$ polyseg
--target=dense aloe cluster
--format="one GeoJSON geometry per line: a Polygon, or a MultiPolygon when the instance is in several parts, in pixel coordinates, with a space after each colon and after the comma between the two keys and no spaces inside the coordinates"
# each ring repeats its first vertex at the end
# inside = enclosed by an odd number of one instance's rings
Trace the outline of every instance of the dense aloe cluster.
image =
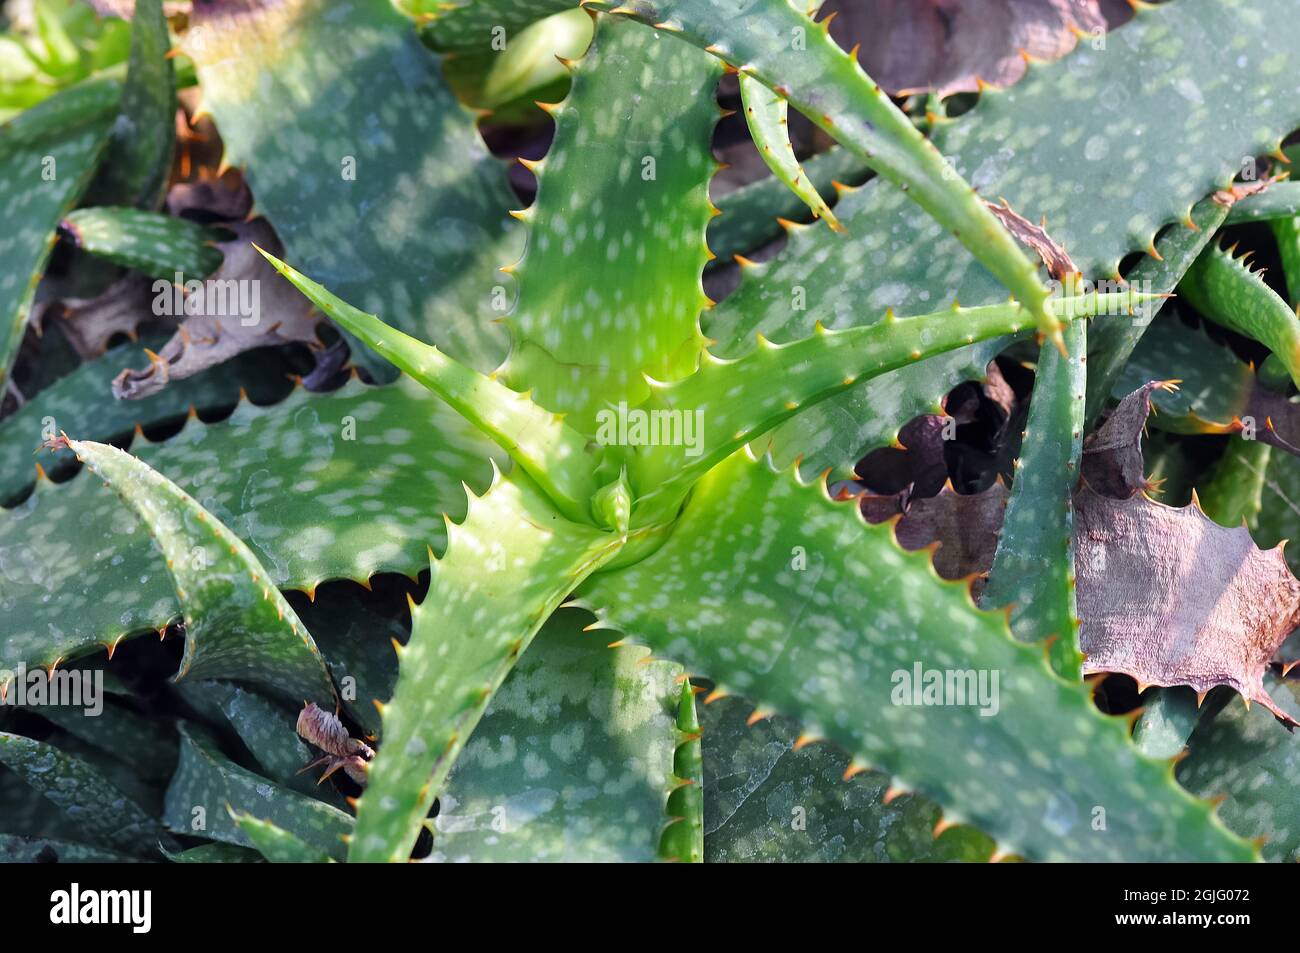
{"type": "Polygon", "coordinates": [[[1300,124],[1300,84],[1288,63],[1300,38],[1290,0],[1172,0],[1029,70],[1016,85],[968,96],[891,96],[798,0],[404,0],[206,0],[106,5],[103,20],[37,0],[31,22],[13,22],[0,55],[32,66],[0,77],[0,379],[0,859],[248,862],[459,860],[1243,860],[1300,856],[1290,632],[1300,618],[1300,585],[1272,546],[1299,527],[1300,187],[1285,181],[1287,135],[1300,124]],[[758,157],[741,185],[719,174],[718,147],[758,157]]]}

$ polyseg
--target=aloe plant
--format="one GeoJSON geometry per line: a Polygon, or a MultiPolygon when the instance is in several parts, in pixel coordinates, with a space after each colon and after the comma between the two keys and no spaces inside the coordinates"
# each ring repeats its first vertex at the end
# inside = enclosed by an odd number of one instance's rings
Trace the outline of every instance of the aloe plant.
{"type": "MultiPolygon", "coordinates": [[[[128,65],[99,70],[0,125],[7,226],[0,240],[0,369],[13,392],[0,425],[0,689],[24,700],[0,709],[0,857],[225,862],[826,859],[1245,860],[1295,858],[1289,793],[1260,793],[1235,739],[1244,737],[1278,778],[1294,775],[1290,734],[1229,697],[1257,686],[1300,599],[1300,582],[1231,526],[1244,522],[1264,545],[1294,532],[1295,445],[1295,196],[1277,176],[1238,178],[1245,158],[1265,163],[1300,120],[1300,98],[1284,65],[1300,34],[1286,0],[1190,0],[1138,10],[1133,22],[948,119],[940,99],[893,100],[812,13],[787,0],[598,0],[438,4],[311,0],[204,3],[168,26],[159,0],[136,0],[128,65]],[[1195,526],[1195,543],[1269,569],[1231,579],[1233,599],[1260,596],[1269,611],[1177,620],[1209,655],[1243,661],[1198,705],[1199,676],[1113,669],[1151,693],[1144,716],[1098,708],[1088,657],[1154,636],[1095,607],[1161,601],[1096,564],[1146,551],[1163,566],[1195,526]],[[904,482],[891,523],[873,519],[872,450],[944,460],[959,385],[1000,375],[995,358],[1033,381],[1004,425],[1011,489],[904,482]],[[255,280],[271,313],[161,314],[141,289],[175,278],[255,280]],[[716,200],[718,87],[736,73],[738,123],[771,174],[716,200]],[[518,126],[555,131],[516,195],[480,133],[518,126]],[[111,698],[99,713],[32,699],[28,670],[100,678],[111,698]],[[251,200],[178,170],[203,154],[184,130],[210,125],[251,200]],[[1286,274],[1271,284],[1222,249],[1270,220],[1286,274]],[[236,336],[232,363],[181,365],[198,332],[236,336]],[[578,16],[593,21],[589,49],[543,70],[538,50],[576,37],[578,16]],[[790,130],[797,113],[839,144],[809,160],[790,130]],[[1213,522],[1150,500],[1166,471],[1170,503],[1197,488],[1213,522]],[[929,413],[945,441],[901,446],[902,427],[929,413]],[[242,261],[232,249],[255,222],[280,243],[242,261]],[[144,357],[153,388],[138,401],[118,384],[144,357]],[[1123,531],[1159,517],[1175,527],[1163,540],[1123,531]],[[176,138],[176,84],[196,86],[176,138]],[[1087,528],[1114,511],[1104,548],[1087,528]],[[1134,493],[1101,503],[1108,481],[1134,493]]],[[[1280,721],[1291,714],[1285,645],[1268,679],[1280,721]]]]}

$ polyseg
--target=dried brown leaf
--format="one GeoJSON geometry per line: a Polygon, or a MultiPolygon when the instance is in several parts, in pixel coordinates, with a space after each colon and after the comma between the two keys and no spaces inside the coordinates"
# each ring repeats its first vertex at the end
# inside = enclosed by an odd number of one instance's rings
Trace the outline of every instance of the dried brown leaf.
{"type": "Polygon", "coordinates": [[[981,82],[997,86],[1013,85],[1026,73],[1026,57],[1043,60],[1057,59],[1074,49],[1080,33],[1099,36],[1108,28],[1104,7],[1122,17],[1119,7],[1099,0],[830,0],[822,8],[823,14],[838,13],[830,32],[845,49],[861,43],[859,58],[867,72],[893,95],[936,89],[941,95],[977,91],[981,82]]]}
{"type": "Polygon", "coordinates": [[[1166,506],[1139,492],[1124,500],[1106,498],[1084,485],[1075,496],[1077,595],[1085,673],[1112,672],[1130,675],[1142,686],[1189,685],[1200,694],[1222,684],[1265,706],[1289,728],[1297,723],[1273,703],[1263,685],[1263,673],[1284,640],[1300,621],[1300,584],[1287,567],[1281,547],[1260,551],[1244,526],[1228,529],[1207,518],[1195,501],[1182,509],[1166,506]]]}
{"type": "Polygon", "coordinates": [[[202,309],[185,317],[174,335],[144,370],[124,369],[113,381],[113,395],[120,399],[140,399],[162,390],[170,380],[186,378],[253,348],[297,342],[317,346],[316,328],[321,319],[308,300],[288,282],[279,276],[253,245],[257,244],[278,256],[284,254],[272,229],[263,218],[244,223],[226,223],[223,227],[234,233],[232,240],[217,244],[225,256],[222,265],[203,284],[202,309]]]}

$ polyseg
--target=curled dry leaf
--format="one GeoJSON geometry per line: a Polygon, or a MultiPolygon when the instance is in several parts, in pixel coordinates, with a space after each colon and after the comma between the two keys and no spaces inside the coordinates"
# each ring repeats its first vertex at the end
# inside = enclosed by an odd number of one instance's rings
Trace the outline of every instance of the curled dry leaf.
{"type": "Polygon", "coordinates": [[[304,767],[302,772],[325,764],[326,769],[319,780],[323,781],[340,768],[355,782],[364,786],[366,782],[366,765],[375,756],[375,751],[361,740],[352,738],[336,715],[320,708],[314,703],[308,703],[299,714],[296,725],[296,731],[304,740],[326,753],[322,756],[304,767]]]}
{"type": "Polygon", "coordinates": [[[1126,498],[1135,491],[1152,489],[1145,477],[1144,462],[1141,440],[1146,421],[1152,410],[1151,395],[1154,390],[1172,391],[1177,389],[1177,381],[1150,381],[1126,396],[1096,431],[1084,439],[1082,469],[1083,479],[1100,494],[1116,498],[1126,498]]]}
{"type": "Polygon", "coordinates": [[[891,94],[898,95],[934,89],[941,95],[977,91],[981,82],[1003,87],[1017,82],[1027,70],[1025,56],[1045,60],[1057,59],[1074,49],[1081,33],[1097,38],[1128,12],[1128,5],[1091,0],[829,0],[822,8],[822,14],[838,13],[831,25],[832,36],[846,49],[860,43],[859,58],[867,72],[891,94]]]}
{"type": "Polygon", "coordinates": [[[317,346],[316,328],[321,319],[309,302],[258,253],[255,244],[279,255],[284,253],[270,225],[262,218],[245,223],[229,222],[222,226],[235,234],[231,240],[217,244],[225,257],[222,265],[197,288],[182,297],[180,289],[161,293],[169,298],[172,313],[182,311],[186,316],[174,335],[144,370],[123,370],[112,382],[113,395],[120,399],[138,399],[159,392],[170,380],[186,378],[253,348],[297,342],[317,346]]]}
{"type": "Polygon", "coordinates": [[[33,314],[33,321],[43,329],[49,321],[57,321],[63,333],[79,357],[85,362],[103,355],[114,335],[125,334],[134,340],[138,326],[154,317],[151,307],[152,295],[150,278],[133,273],[116,281],[96,297],[57,299],[49,301],[33,314]]]}
{"type": "Polygon", "coordinates": [[[1047,267],[1050,275],[1058,280],[1080,273],[1065,248],[1048,234],[1044,223],[1036,226],[1014,210],[1004,198],[1001,204],[986,201],[985,204],[1014,237],[1037,253],[1047,267]]]}
{"type": "Polygon", "coordinates": [[[166,196],[165,205],[167,213],[173,216],[191,218],[206,222],[244,221],[250,213],[253,205],[252,195],[246,181],[238,170],[230,169],[218,178],[206,178],[191,182],[179,182],[171,186],[166,196]]]}
{"type": "Polygon", "coordinates": [[[1263,192],[1277,182],[1286,178],[1287,174],[1280,174],[1251,182],[1234,183],[1229,189],[1216,191],[1211,197],[1215,202],[1226,207],[1230,207],[1243,199],[1263,192]]]}

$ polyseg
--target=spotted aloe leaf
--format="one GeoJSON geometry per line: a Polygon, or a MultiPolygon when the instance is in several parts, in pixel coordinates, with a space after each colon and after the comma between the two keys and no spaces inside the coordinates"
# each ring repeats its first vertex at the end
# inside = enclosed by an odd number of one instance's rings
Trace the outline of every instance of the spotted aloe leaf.
{"type": "Polygon", "coordinates": [[[103,848],[70,841],[40,837],[26,837],[0,833],[0,863],[132,863],[141,862],[141,858],[103,848]]]}
{"type": "Polygon", "coordinates": [[[13,771],[65,814],[69,820],[89,841],[130,854],[140,855],[142,850],[151,850],[161,831],[157,821],[86,760],[63,751],[49,744],[6,732],[0,732],[0,762],[13,771]]]}
{"type": "Polygon", "coordinates": [[[401,7],[425,23],[424,35],[435,49],[466,52],[494,48],[493,43],[509,45],[511,39],[524,28],[548,16],[576,6],[576,0],[440,0],[402,0],[401,7]]]}
{"type": "MultiPolygon", "coordinates": [[[[695,415],[699,429],[696,440],[652,446],[636,458],[630,472],[636,485],[644,489],[640,504],[652,514],[662,507],[674,508],[695,480],[736,450],[807,407],[872,378],[975,341],[1001,337],[1032,326],[1022,308],[1012,303],[968,309],[950,309],[936,314],[905,318],[891,318],[868,326],[829,331],[818,326],[812,338],[776,346],[760,336],[755,351],[730,362],[707,355],[698,372],[678,382],[655,386],[653,404],[695,415]],[[781,389],[771,388],[771,380],[782,380],[781,389]]],[[[1052,299],[1047,307],[1066,321],[1106,310],[1125,310],[1142,305],[1143,296],[1126,291],[1111,294],[1052,299]]]]}
{"type": "Polygon", "coordinates": [[[174,148],[176,99],[174,69],[169,55],[170,43],[162,0],[136,0],[132,22],[130,55],[117,118],[112,129],[103,167],[92,189],[97,201],[151,209],[160,203],[170,170],[174,148]]]}
{"type": "Polygon", "coordinates": [[[644,650],[633,646],[608,648],[600,635],[580,631],[590,616],[563,608],[548,621],[494,697],[447,781],[435,820],[432,861],[652,861],[655,857],[674,771],[676,678],[681,669],[673,663],[650,660],[644,650]]]}
{"type": "Polygon", "coordinates": [[[1289,372],[1293,381],[1300,382],[1300,320],[1284,299],[1265,284],[1258,274],[1250,269],[1248,262],[1215,244],[1209,247],[1199,256],[1179,286],[1180,293],[1205,316],[1218,323],[1266,345],[1289,372]]]}
{"type": "Polygon", "coordinates": [[[498,478],[482,497],[471,498],[465,522],[448,525],[447,553],[432,562],[429,592],[422,604],[412,607],[412,635],[400,654],[399,676],[392,700],[383,709],[383,746],[369,768],[369,785],[358,805],[357,828],[348,854],[351,861],[399,861],[407,858],[427,812],[492,697],[545,620],[581,580],[617,553],[627,537],[567,521],[528,478],[517,470],[510,478],[498,478]]]}
{"type": "MultiPolygon", "coordinates": [[[[1127,377],[1135,351],[1165,302],[1158,300],[1147,309],[1141,321],[1129,320],[1125,315],[1098,322],[1090,336],[1085,423],[1089,429],[1093,426],[1112,394],[1119,399],[1150,379],[1163,379],[1161,375],[1150,374],[1140,380],[1127,377]]],[[[1129,282],[1161,294],[1171,293],[1212,239],[1213,235],[1225,220],[1227,208],[1209,197],[1192,208],[1188,222],[1175,225],[1157,240],[1157,257],[1149,256],[1137,265],[1129,275],[1129,282]]]]}
{"type": "Polygon", "coordinates": [[[830,37],[825,21],[819,25],[790,0],[635,0],[583,0],[586,7],[628,15],[712,52],[733,68],[761,81],[896,185],[962,243],[1021,303],[1045,331],[1059,327],[1046,306],[1047,294],[1032,263],[962,177],[846,51],[841,50],[830,37]]]}
{"type": "Polygon", "coordinates": [[[592,476],[593,459],[582,436],[560,416],[534,403],[528,394],[516,392],[495,379],[464,366],[437,349],[384,324],[378,317],[359,311],[266,252],[262,252],[274,267],[338,324],[347,329],[444,400],[454,410],[492,439],[541,485],[567,516],[582,520],[588,516],[588,504],[597,489],[592,476]]]}
{"type": "Polygon", "coordinates": [[[162,781],[170,776],[176,761],[176,743],[174,733],[170,727],[142,716],[128,708],[109,699],[98,710],[46,704],[35,708],[36,713],[73,736],[127,765],[143,779],[152,782],[162,781]]]}
{"type": "Polygon", "coordinates": [[[66,446],[134,511],[161,552],[181,604],[185,626],[185,650],[177,678],[233,678],[261,682],[290,696],[333,700],[334,688],[316,645],[255,555],[240,538],[174,483],[131,455],[109,445],[60,438],[66,446]]]}
{"type": "Polygon", "coordinates": [[[705,846],[707,862],[860,862],[989,861],[995,846],[987,836],[969,826],[941,824],[942,814],[935,802],[915,793],[904,796],[889,789],[889,777],[876,771],[855,772],[848,778],[850,757],[831,744],[804,744],[797,721],[757,709],[743,698],[722,696],[701,707],[705,805],[705,846]]]}
{"type": "Polygon", "coordinates": [[[712,93],[722,70],[713,58],[635,23],[611,20],[599,23],[591,49],[575,68],[572,92],[564,103],[550,110],[556,121],[555,139],[546,158],[531,167],[538,178],[538,199],[521,217],[528,225],[528,248],[522,260],[510,268],[519,284],[519,299],[508,320],[515,346],[503,373],[510,386],[532,388],[540,405],[568,414],[573,427],[591,434],[598,414],[621,401],[636,407],[649,393],[643,374],[662,381],[681,377],[693,370],[704,344],[697,317],[709,304],[699,275],[710,255],[704,239],[712,212],[707,185],[717,166],[709,151],[710,132],[720,115],[712,93]],[[582,217],[575,217],[574,197],[584,195],[582,217]],[[575,259],[586,263],[580,270],[570,266],[575,259]]]}
{"type": "Polygon", "coordinates": [[[54,243],[58,221],[77,203],[97,168],[106,140],[119,90],[118,84],[97,81],[68,89],[0,126],[0,207],[3,211],[0,233],[0,384],[6,381],[26,328],[35,289],[54,243]]]}
{"type": "MultiPolygon", "coordinates": [[[[276,380],[275,365],[264,351],[254,351],[233,361],[220,374],[206,375],[175,382],[163,391],[139,401],[106,401],[104,397],[121,367],[147,363],[147,355],[140,345],[122,344],[99,359],[79,366],[0,422],[0,502],[10,502],[30,488],[37,478],[37,464],[50,475],[61,474],[75,463],[75,456],[66,450],[36,457],[33,450],[63,431],[102,441],[126,437],[138,426],[148,428],[183,418],[193,407],[198,414],[238,405],[241,391],[261,405],[285,398],[293,387],[289,380],[276,380]]],[[[142,340],[143,347],[158,350],[165,339],[154,336],[142,340]]]]}
{"type": "Polygon", "coordinates": [[[1300,214],[1300,182],[1287,181],[1270,185],[1267,189],[1248,197],[1233,205],[1227,216],[1227,224],[1240,224],[1259,221],[1272,221],[1284,219],[1293,219],[1300,214]]]}
{"type": "Polygon", "coordinates": [[[247,812],[238,812],[231,810],[231,816],[241,832],[268,861],[274,863],[328,863],[331,859],[328,853],[310,845],[298,836],[277,826],[272,822],[260,819],[247,812]]]}
{"type": "MultiPolygon", "coordinates": [[[[1300,26],[1287,21],[1286,0],[1254,2],[1181,1],[1139,10],[1133,21],[1108,36],[1104,51],[1085,43],[1059,62],[1033,66],[1021,82],[1005,91],[985,90],[976,106],[958,119],[937,125],[933,141],[983,194],[1006,200],[1032,222],[1046,216],[1050,232],[1070,253],[1086,279],[1112,278],[1127,253],[1148,247],[1162,225],[1184,219],[1195,203],[1228,184],[1244,157],[1268,152],[1300,121],[1300,97],[1294,94],[1295,78],[1280,67],[1296,42],[1300,26]],[[1239,109],[1242,96],[1268,106],[1256,116],[1239,109]],[[1228,34],[1253,51],[1246,59],[1221,41],[1228,34]],[[1063,124],[1078,131],[1065,137],[1040,133],[1063,124]],[[1099,108],[1108,116],[1103,130],[1093,122],[1099,108]]],[[[824,229],[792,228],[785,252],[770,262],[744,270],[740,288],[705,316],[703,327],[721,355],[734,356],[748,349],[755,330],[780,343],[809,335],[815,319],[834,329],[879,319],[888,306],[901,314],[923,313],[957,300],[968,306],[1002,302],[1007,293],[962,247],[904,197],[881,182],[843,193],[834,211],[849,233],[847,240],[824,229]]],[[[774,453],[781,464],[802,455],[802,473],[845,470],[868,449],[892,442],[902,422],[933,409],[945,392],[963,379],[978,378],[997,347],[960,351],[914,372],[902,371],[812,409],[774,433],[774,453]]]]}
{"type": "Polygon", "coordinates": [[[1169,764],[1144,757],[1131,745],[1125,720],[1098,714],[1084,685],[1066,683],[1049,670],[1040,649],[1011,639],[1003,615],[975,610],[964,587],[937,580],[924,553],[902,553],[886,527],[864,527],[853,506],[831,502],[822,486],[806,486],[741,452],[700,480],[668,543],[641,563],[595,576],[581,591],[581,599],[607,624],[686,664],[689,671],[716,678],[721,691],[746,694],[766,709],[799,717],[809,735],[825,737],[846,747],[856,763],[891,773],[896,786],[934,796],[950,821],[969,822],[996,838],[999,850],[1032,859],[1251,858],[1253,849],[1223,829],[1207,803],[1193,799],[1171,781],[1169,764]],[[927,669],[961,671],[986,680],[982,708],[974,681],[955,705],[925,705],[922,684],[927,669]],[[735,546],[742,539],[759,539],[757,545],[735,546]],[[1106,829],[1093,823],[1103,809],[1106,829]]]}
{"type": "MultiPolygon", "coordinates": [[[[290,259],[349,301],[386,316],[402,330],[434,342],[478,370],[491,371],[505,355],[505,337],[497,323],[510,297],[509,280],[496,272],[518,246],[507,212],[510,200],[505,177],[478,138],[470,113],[457,103],[443,81],[436,58],[421,45],[414,25],[389,4],[345,0],[207,3],[195,9],[183,46],[196,64],[206,106],[222,134],[228,162],[244,167],[259,206],[283,241],[290,259]]],[[[361,348],[356,356],[376,370],[387,370],[384,362],[361,348]]]]}
{"type": "Polygon", "coordinates": [[[1052,640],[1047,650],[1054,670],[1067,680],[1079,679],[1081,658],[1078,645],[1078,617],[1075,596],[1073,493],[1080,475],[1086,378],[1087,322],[1075,321],[1064,331],[1069,357],[1049,345],[1042,346],[1026,429],[996,553],[980,603],[987,607],[1011,606],[1010,625],[1017,638],[1030,642],[1052,640]]]}
{"type": "MultiPolygon", "coordinates": [[[[207,426],[192,420],[179,435],[161,445],[137,441],[133,453],[168,478],[247,542],[273,585],[313,592],[321,581],[346,578],[364,582],[377,571],[419,572],[428,546],[441,549],[446,538],[439,514],[464,515],[462,480],[479,489],[488,484],[494,447],[413,381],[382,388],[369,388],[355,382],[326,397],[300,391],[271,409],[242,404],[225,424],[207,426]],[[321,526],[320,508],[329,507],[330,526],[321,526]],[[419,431],[439,436],[417,441],[419,431]]],[[[113,645],[126,636],[161,629],[181,613],[170,579],[139,520],[96,480],[80,476],[63,485],[39,481],[35,493],[15,509],[0,513],[0,561],[5,581],[2,599],[7,624],[0,642],[0,666],[47,665],[113,645]]]]}
{"type": "Polygon", "coordinates": [[[224,257],[215,245],[221,238],[216,232],[188,220],[125,207],[97,207],[77,210],[64,218],[61,227],[73,244],[87,252],[171,283],[179,272],[185,279],[200,279],[214,272],[224,257]]]}
{"type": "MultiPolygon", "coordinates": [[[[749,251],[782,236],[780,220],[797,220],[808,208],[780,179],[772,176],[741,187],[719,198],[717,204],[722,213],[710,225],[707,238],[710,249],[722,260],[730,261],[733,255],[749,251]]],[[[813,157],[801,164],[806,178],[819,195],[838,195],[839,187],[860,185],[870,172],[851,151],[837,147],[813,157]]]]}
{"type": "MultiPolygon", "coordinates": [[[[1178,779],[1201,797],[1225,798],[1219,812],[1225,824],[1244,837],[1260,839],[1264,859],[1277,862],[1295,861],[1300,854],[1300,818],[1293,792],[1300,779],[1300,748],[1294,735],[1279,731],[1273,718],[1264,709],[1247,709],[1235,700],[1220,700],[1220,711],[1204,713],[1189,742],[1189,755],[1179,764],[1178,779]]],[[[1296,697],[1295,683],[1269,675],[1266,688],[1293,717],[1300,717],[1300,701],[1296,697]]]]}
{"type": "Polygon", "coordinates": [[[312,849],[335,859],[342,859],[346,848],[344,839],[353,828],[353,817],[335,808],[279,786],[229,760],[211,737],[196,727],[181,724],[180,764],[167,792],[163,822],[171,831],[244,847],[256,844],[232,815],[250,814],[291,834],[312,849]]]}
{"type": "Polygon", "coordinates": [[[762,157],[774,175],[805,203],[815,216],[824,220],[833,230],[844,231],[800,165],[790,141],[787,126],[788,105],[785,99],[748,74],[741,74],[739,84],[745,116],[752,138],[762,157]]]}
{"type": "Polygon", "coordinates": [[[183,697],[192,702],[197,698],[206,706],[216,706],[267,777],[284,787],[318,799],[339,808],[343,807],[342,800],[331,786],[318,784],[317,779],[301,770],[314,759],[313,753],[299,738],[295,730],[296,712],[288,710],[283,703],[230,682],[202,681],[185,685],[182,689],[183,697]]]}

